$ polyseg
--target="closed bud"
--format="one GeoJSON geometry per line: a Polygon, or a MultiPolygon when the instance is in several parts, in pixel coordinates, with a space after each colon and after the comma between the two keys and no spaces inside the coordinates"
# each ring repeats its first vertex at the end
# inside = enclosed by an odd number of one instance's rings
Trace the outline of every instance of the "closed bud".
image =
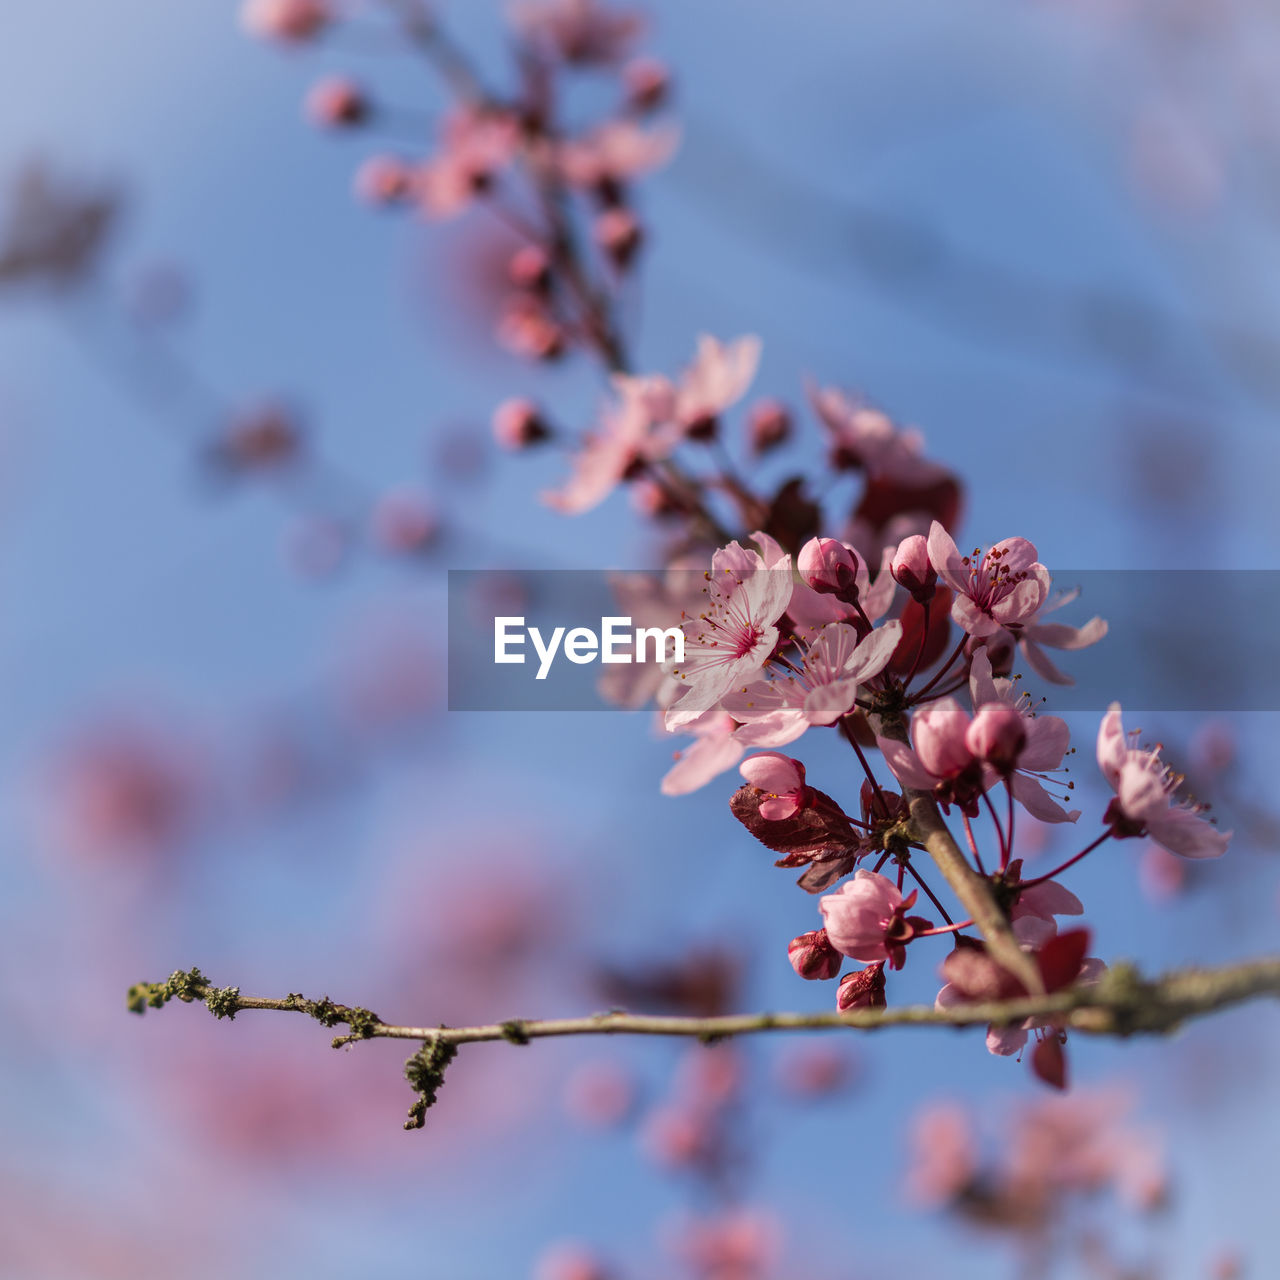
{"type": "Polygon", "coordinates": [[[842,955],[833,948],[824,928],[799,935],[788,944],[788,955],[791,965],[799,977],[809,980],[828,980],[837,976],[843,960],[842,955]]]}
{"type": "Polygon", "coordinates": [[[877,1009],[886,1007],[884,970],[882,964],[875,964],[864,969],[846,974],[841,980],[837,993],[837,1007],[842,1013],[857,1008],[877,1009]]]}
{"type": "Polygon", "coordinates": [[[937,573],[929,558],[927,540],[923,535],[916,534],[904,539],[891,562],[890,571],[894,579],[909,592],[916,601],[922,604],[932,599],[936,591],[937,573]]]}
{"type": "Polygon", "coordinates": [[[377,206],[391,205],[408,199],[412,188],[412,175],[408,166],[396,157],[381,155],[371,157],[361,165],[356,174],[354,184],[356,195],[362,202],[377,206]]]}
{"type": "Polygon", "coordinates": [[[605,210],[596,218],[593,230],[596,242],[615,267],[623,271],[630,265],[642,242],[643,234],[639,222],[631,211],[623,206],[617,206],[605,210]]]}
{"type": "Polygon", "coordinates": [[[305,101],[305,112],[308,119],[316,125],[327,128],[341,128],[358,126],[367,120],[369,113],[369,103],[362,90],[353,82],[347,79],[334,77],[319,81],[309,92],[305,101]]]}
{"type": "Polygon", "coordinates": [[[508,277],[515,287],[537,293],[545,293],[551,283],[551,264],[549,256],[542,247],[535,245],[524,245],[513,254],[508,264],[508,277]]]}
{"type": "Polygon", "coordinates": [[[492,421],[493,432],[496,440],[503,448],[515,451],[530,447],[548,438],[550,433],[542,419],[538,408],[531,400],[516,397],[503,402],[494,413],[492,421]]]}
{"type": "Polygon", "coordinates": [[[1015,708],[1006,703],[992,702],[984,705],[979,709],[965,733],[965,744],[974,755],[992,765],[1003,774],[1008,775],[1015,768],[1018,757],[1027,744],[1026,722],[1015,708]]]}
{"type": "Polygon", "coordinates": [[[789,410],[780,401],[768,399],[757,402],[750,411],[748,418],[748,434],[750,448],[754,454],[761,455],[781,445],[789,438],[792,428],[792,420],[789,410]]]}
{"type": "Polygon", "coordinates": [[[646,57],[633,60],[623,69],[622,77],[626,92],[628,106],[636,112],[646,113],[660,107],[667,97],[670,89],[670,74],[666,66],[658,60],[646,57]]]}
{"type": "Polygon", "coordinates": [[[797,560],[797,567],[803,580],[814,590],[824,594],[832,594],[847,602],[856,600],[858,592],[857,577],[859,562],[858,555],[843,543],[831,538],[812,538],[802,547],[797,560]]]}

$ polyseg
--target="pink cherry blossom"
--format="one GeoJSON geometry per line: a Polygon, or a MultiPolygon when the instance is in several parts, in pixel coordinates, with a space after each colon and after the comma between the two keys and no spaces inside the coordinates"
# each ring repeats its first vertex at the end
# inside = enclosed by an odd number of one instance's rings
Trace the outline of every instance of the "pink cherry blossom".
{"type": "Polygon", "coordinates": [[[241,9],[240,20],[245,30],[256,37],[293,43],[305,41],[320,33],[333,19],[334,15],[327,0],[247,0],[241,9]]]}
{"type": "MultiPolygon", "coordinates": [[[[1045,789],[1044,783],[1052,780],[1047,775],[1059,770],[1069,749],[1070,733],[1066,723],[1058,717],[1033,714],[1029,696],[1017,694],[1014,681],[992,676],[990,659],[984,648],[973,656],[970,671],[970,689],[975,713],[980,717],[988,707],[1003,707],[1016,712],[1022,722],[1025,739],[1013,760],[1007,761],[999,771],[1006,777],[1016,800],[1041,822],[1077,821],[1080,811],[1064,809],[1045,789]]],[[[966,739],[971,746],[978,740],[966,739]]],[[[1007,731],[1008,715],[1004,716],[1007,731]]]]}
{"type": "Polygon", "coordinates": [[[621,70],[628,108],[639,113],[648,113],[662,106],[669,94],[671,83],[671,73],[666,64],[654,58],[645,56],[633,59],[621,70]]]}
{"type": "Polygon", "coordinates": [[[997,543],[985,552],[962,557],[951,537],[939,522],[933,521],[928,538],[929,559],[939,575],[955,593],[951,614],[957,625],[974,637],[990,636],[1002,629],[1017,627],[1033,619],[1045,603],[1050,587],[1050,574],[1037,559],[1036,547],[1024,538],[1010,538],[997,543]]]}
{"type": "Polygon", "coordinates": [[[761,342],[756,336],[747,336],[725,343],[703,334],[698,340],[695,358],[675,382],[661,375],[621,376],[614,378],[615,386],[624,397],[644,409],[653,427],[673,446],[684,436],[701,437],[712,433],[718,415],[742,399],[754,378],[760,358],[761,342]]]}
{"type": "Polygon", "coordinates": [[[670,796],[686,794],[698,789],[737,764],[745,753],[746,745],[737,734],[739,726],[734,719],[719,709],[713,707],[695,720],[680,727],[679,732],[692,732],[695,736],[694,742],[676,753],[676,762],[663,778],[660,787],[661,793],[670,796]]]}
{"type": "Polygon", "coordinates": [[[808,394],[811,405],[830,435],[833,466],[846,469],[859,468],[872,478],[887,478],[916,488],[931,484],[947,475],[944,468],[923,457],[924,438],[918,431],[898,428],[886,414],[854,399],[841,390],[809,385],[808,394]]]}
{"type": "Polygon", "coordinates": [[[831,725],[855,708],[859,687],[876,677],[888,663],[901,639],[901,624],[895,620],[878,627],[860,640],[856,628],[844,623],[830,623],[818,632],[813,642],[804,646],[800,673],[756,680],[723,696],[721,707],[744,725],[739,738],[747,746],[779,746],[795,740],[811,726],[831,725]]]}
{"type": "Polygon", "coordinates": [[[934,568],[928,554],[927,539],[921,534],[913,534],[902,541],[894,553],[890,566],[890,571],[894,579],[909,592],[917,602],[922,603],[932,599],[936,592],[937,572],[934,568]]]}
{"type": "Polygon", "coordinates": [[[838,975],[842,962],[842,955],[832,947],[825,929],[820,929],[801,934],[792,940],[788,947],[788,958],[797,975],[807,980],[828,980],[838,975]]]}
{"type": "Polygon", "coordinates": [[[545,503],[564,514],[580,514],[598,505],[631,473],[658,452],[651,437],[651,423],[641,404],[632,397],[606,405],[598,428],[585,436],[582,446],[573,457],[570,479],[557,490],[544,491],[541,496],[545,503]]]}
{"type": "Polygon", "coordinates": [[[593,237],[605,255],[619,271],[625,270],[631,263],[642,243],[643,231],[640,222],[630,210],[624,207],[610,207],[597,216],[592,228],[593,237]]]}
{"type": "Polygon", "coordinates": [[[885,985],[883,963],[876,963],[864,969],[847,973],[841,978],[837,992],[837,1008],[843,1012],[858,1008],[886,1008],[885,985]]]}
{"type": "Polygon", "coordinates": [[[1066,592],[1050,600],[1051,579],[1046,567],[1038,561],[1035,545],[1022,538],[1005,539],[983,552],[961,557],[954,541],[939,522],[932,522],[928,539],[928,557],[942,579],[953,589],[952,619],[971,636],[993,643],[1004,632],[1016,641],[1032,669],[1052,683],[1068,684],[1072,681],[1044,654],[1044,647],[1076,651],[1098,642],[1107,634],[1107,622],[1096,616],[1080,628],[1040,621],[1040,617],[1072,601],[1078,592],[1066,592]]]}
{"type": "Polygon", "coordinates": [[[830,942],[840,952],[852,958],[869,962],[888,960],[895,969],[902,966],[906,946],[918,926],[927,927],[926,923],[904,915],[914,904],[917,895],[914,890],[906,899],[888,878],[861,868],[835,892],[822,897],[819,902],[830,942]]]}
{"type": "Polygon", "coordinates": [[[715,553],[705,589],[706,603],[703,613],[684,622],[685,660],[672,668],[672,673],[686,685],[685,691],[667,710],[666,721],[668,729],[687,724],[717,704],[731,689],[749,682],[762,668],[780,639],[776,624],[790,600],[792,583],[790,558],[769,569],[760,555],[733,542],[715,553]]]}
{"type": "Polygon", "coordinates": [[[528,40],[542,51],[576,64],[612,64],[624,57],[644,29],[644,19],[639,12],[605,5],[596,0],[523,0],[509,8],[513,25],[528,40]]]}
{"type": "Polygon", "coordinates": [[[1202,816],[1205,807],[1177,796],[1184,779],[1160,758],[1161,747],[1142,749],[1132,746],[1122,724],[1120,703],[1112,703],[1101,724],[1097,742],[1097,758],[1102,773],[1116,794],[1103,819],[1111,825],[1112,834],[1122,839],[1145,834],[1170,852],[1189,858],[1213,858],[1224,854],[1232,833],[1220,831],[1202,816]]]}
{"type": "Polygon", "coordinates": [[[415,187],[421,208],[431,218],[447,218],[458,214],[490,186],[493,179],[514,158],[519,142],[519,124],[512,115],[490,109],[466,108],[454,112],[444,121],[437,153],[416,172],[415,187]]]}
{"type": "Polygon", "coordinates": [[[306,116],[314,123],[325,128],[342,128],[358,125],[364,122],[370,112],[367,97],[356,83],[343,77],[332,77],[320,81],[308,92],[305,102],[306,116]]]}
{"type": "Polygon", "coordinates": [[[789,409],[776,399],[765,399],[756,402],[750,409],[747,422],[749,444],[753,454],[760,456],[783,444],[790,437],[792,430],[792,418],[789,409]]]}
{"type": "Polygon", "coordinates": [[[674,125],[645,129],[631,120],[616,120],[607,122],[584,136],[561,143],[555,155],[564,182],[585,189],[616,187],[667,164],[679,146],[680,132],[674,125]]]}
{"type": "Polygon", "coordinates": [[[376,155],[364,161],[356,173],[353,186],[357,199],[374,206],[386,206],[407,199],[412,190],[414,176],[411,167],[404,161],[394,156],[376,155]]]}
{"type": "Polygon", "coordinates": [[[495,438],[502,448],[515,451],[527,448],[547,438],[549,433],[537,405],[527,398],[513,398],[505,401],[495,410],[492,420],[492,427],[495,438]]]}
{"type": "Polygon", "coordinates": [[[746,783],[768,794],[759,807],[760,816],[769,821],[779,821],[790,817],[809,804],[812,794],[805,784],[805,768],[801,762],[777,752],[763,752],[752,756],[742,763],[739,770],[746,783]]]}

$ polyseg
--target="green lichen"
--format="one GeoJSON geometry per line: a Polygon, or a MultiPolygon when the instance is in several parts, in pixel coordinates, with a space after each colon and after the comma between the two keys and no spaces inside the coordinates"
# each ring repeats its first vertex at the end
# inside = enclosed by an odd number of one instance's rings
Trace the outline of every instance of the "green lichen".
{"type": "Polygon", "coordinates": [[[161,1008],[171,1000],[175,998],[187,1003],[204,999],[211,989],[209,980],[196,966],[188,971],[175,971],[165,983],[138,983],[130,987],[127,993],[127,1009],[141,1016],[148,1008],[161,1008]]]}
{"type": "Polygon", "coordinates": [[[438,1037],[425,1042],[422,1048],[406,1061],[404,1075],[418,1096],[408,1113],[404,1128],[408,1131],[424,1127],[426,1110],[436,1103],[439,1089],[443,1086],[445,1070],[457,1055],[457,1046],[438,1037]]]}

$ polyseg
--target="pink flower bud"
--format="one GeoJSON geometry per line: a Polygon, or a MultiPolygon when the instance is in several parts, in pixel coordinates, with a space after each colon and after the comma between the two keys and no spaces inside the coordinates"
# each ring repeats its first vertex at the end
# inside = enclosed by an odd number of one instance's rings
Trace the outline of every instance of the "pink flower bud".
{"type": "Polygon", "coordinates": [[[966,743],[966,734],[971,722],[969,717],[954,699],[948,698],[926,704],[913,717],[911,736],[916,753],[927,772],[938,778],[946,779],[958,776],[973,762],[973,755],[966,743]]]}
{"type": "Polygon", "coordinates": [[[549,256],[541,246],[531,244],[523,246],[512,255],[508,265],[508,278],[515,287],[535,293],[544,293],[549,286],[551,279],[551,264],[549,256]]]}
{"type": "Polygon", "coordinates": [[[319,34],[333,19],[334,15],[325,0],[247,0],[241,9],[240,20],[244,30],[256,37],[294,43],[308,40],[319,34]]]}
{"type": "Polygon", "coordinates": [[[831,944],[844,955],[864,961],[883,961],[889,957],[886,942],[900,915],[905,902],[901,893],[887,877],[861,868],[853,878],[844,882],[838,890],[821,898],[819,904],[831,944]]]}
{"type": "Polygon", "coordinates": [[[621,271],[626,269],[631,263],[642,242],[643,234],[639,222],[628,208],[618,206],[606,210],[599,215],[594,223],[593,232],[596,242],[614,265],[621,271]]]}
{"type": "Polygon", "coordinates": [[[658,60],[646,57],[633,60],[623,68],[622,77],[627,97],[627,104],[634,112],[647,113],[661,106],[667,97],[670,89],[670,74],[666,66],[658,60]]]}
{"type": "Polygon", "coordinates": [[[890,570],[894,579],[909,592],[916,601],[923,604],[934,596],[936,590],[937,574],[929,558],[926,536],[916,534],[902,541],[891,563],[890,570]]]}
{"type": "Polygon", "coordinates": [[[538,408],[532,401],[522,398],[514,398],[503,402],[495,411],[492,421],[493,432],[496,440],[502,447],[513,451],[528,448],[548,438],[550,433],[543,421],[538,408]]]}
{"type": "Polygon", "coordinates": [[[857,1008],[882,1008],[886,1006],[884,973],[882,964],[874,964],[867,968],[846,974],[841,980],[837,992],[837,1008],[842,1012],[857,1008]]]}
{"type": "Polygon", "coordinates": [[[390,490],[377,500],[371,516],[371,533],[374,541],[382,550],[399,555],[420,553],[428,548],[436,539],[440,531],[440,524],[434,507],[425,493],[414,486],[390,490]]]}
{"type": "Polygon", "coordinates": [[[353,82],[344,78],[335,77],[320,81],[312,87],[305,100],[305,115],[316,125],[327,128],[339,128],[359,125],[368,118],[369,104],[362,90],[353,82]]]}
{"type": "Polygon", "coordinates": [[[802,763],[777,752],[763,752],[750,757],[741,764],[740,773],[749,784],[766,793],[767,797],[759,806],[759,815],[767,821],[779,821],[787,819],[809,804],[811,794],[805,783],[805,769],[802,763]]]}
{"type": "Polygon", "coordinates": [[[767,399],[756,402],[748,414],[748,437],[751,450],[755,455],[761,455],[779,446],[789,438],[792,428],[792,420],[788,408],[777,400],[767,399]]]}
{"type": "Polygon", "coordinates": [[[359,167],[354,180],[354,189],[358,199],[365,203],[377,206],[389,205],[408,199],[412,189],[412,174],[410,169],[403,161],[391,156],[372,156],[359,167]]]}
{"type": "Polygon", "coordinates": [[[988,762],[1006,775],[1014,769],[1019,755],[1026,746],[1027,736],[1025,721],[1016,708],[1006,703],[991,701],[980,708],[965,733],[965,746],[977,757],[988,762]]]}
{"type": "Polygon", "coordinates": [[[857,575],[860,563],[857,553],[843,543],[831,538],[820,537],[812,539],[802,547],[797,560],[797,567],[803,580],[813,589],[821,593],[837,595],[843,600],[850,601],[858,596],[857,575]]]}
{"type": "Polygon", "coordinates": [[[538,1261],[534,1275],[536,1280],[607,1280],[610,1274],[602,1262],[584,1247],[570,1242],[553,1246],[544,1253],[538,1261]]]}
{"type": "Polygon", "coordinates": [[[562,328],[539,299],[528,292],[512,296],[505,304],[497,326],[497,336],[502,345],[515,354],[536,360],[553,361],[563,355],[566,345],[566,336],[562,328]]]}
{"type": "Polygon", "coordinates": [[[788,958],[797,975],[806,980],[828,980],[838,975],[842,962],[842,956],[831,945],[825,928],[802,934],[793,939],[788,946],[788,958]]]}

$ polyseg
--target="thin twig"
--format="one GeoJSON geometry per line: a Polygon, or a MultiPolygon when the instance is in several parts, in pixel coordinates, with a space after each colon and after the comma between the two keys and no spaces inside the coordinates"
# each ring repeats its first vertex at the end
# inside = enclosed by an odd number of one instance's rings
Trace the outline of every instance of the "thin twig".
{"type": "Polygon", "coordinates": [[[757,1013],[704,1017],[652,1015],[614,1011],[573,1018],[520,1020],[464,1027],[394,1025],[380,1021],[371,1011],[292,995],[282,999],[240,995],[238,988],[214,989],[198,970],[176,974],[165,984],[142,984],[130,990],[129,1007],[140,1013],[176,998],[188,1002],[202,999],[219,1018],[251,1010],[303,1012],[329,1026],[347,1025],[353,1033],[335,1038],[335,1047],[370,1038],[408,1039],[446,1045],[505,1040],[522,1044],[534,1039],[581,1035],[620,1034],[715,1039],[759,1032],[852,1029],[871,1030],[896,1026],[935,1026],[1012,1025],[1030,1018],[1052,1018],[1058,1025],[1097,1035],[1167,1034],[1186,1021],[1261,997],[1280,997],[1280,956],[1209,969],[1177,970],[1147,982],[1129,965],[1117,965],[1095,984],[1013,1000],[942,1007],[922,1005],[809,1013],[757,1013]]]}

